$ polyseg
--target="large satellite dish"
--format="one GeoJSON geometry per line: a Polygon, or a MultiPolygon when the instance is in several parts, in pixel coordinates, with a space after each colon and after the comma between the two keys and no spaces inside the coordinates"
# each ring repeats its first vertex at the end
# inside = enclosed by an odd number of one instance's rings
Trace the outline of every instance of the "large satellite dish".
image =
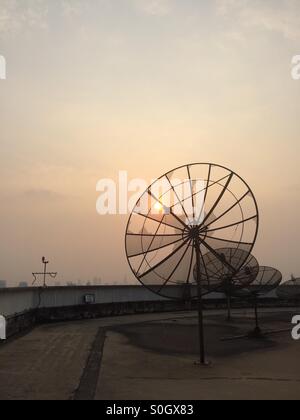
{"type": "Polygon", "coordinates": [[[233,274],[237,273],[244,264],[252,251],[258,232],[259,215],[256,200],[250,188],[243,179],[229,169],[214,164],[193,164],[178,168],[164,175],[152,184],[138,201],[130,217],[126,232],[126,252],[129,264],[134,274],[143,285],[155,293],[167,298],[182,300],[186,295],[186,285],[190,290],[191,298],[198,298],[197,287],[189,287],[198,285],[193,273],[198,253],[202,275],[206,276],[206,280],[211,277],[206,272],[207,259],[203,257],[208,253],[215,257],[221,269],[233,274]],[[240,255],[238,263],[232,265],[217,251],[221,248],[231,248],[232,252],[240,255]]]}
{"type": "Polygon", "coordinates": [[[129,219],[126,232],[126,252],[129,264],[133,273],[142,284],[153,292],[167,298],[181,300],[188,298],[199,300],[199,316],[201,363],[204,363],[202,303],[202,295],[208,292],[202,287],[202,276],[206,265],[205,254],[212,253],[221,265],[234,275],[239,271],[246,261],[252,250],[258,234],[259,216],[257,202],[251,189],[241,177],[229,169],[213,164],[199,164],[184,165],[163,175],[148,188],[136,204],[129,219]],[[221,247],[244,251],[238,266],[232,266],[218,251],[221,247]],[[197,266],[195,279],[193,273],[195,264],[197,266]]]}

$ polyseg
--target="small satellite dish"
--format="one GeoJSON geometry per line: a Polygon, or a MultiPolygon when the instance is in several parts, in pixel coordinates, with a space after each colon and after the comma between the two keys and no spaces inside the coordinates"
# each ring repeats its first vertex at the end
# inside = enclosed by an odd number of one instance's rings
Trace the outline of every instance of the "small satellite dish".
{"type": "Polygon", "coordinates": [[[297,279],[295,278],[292,279],[280,285],[277,289],[277,296],[281,299],[300,299],[300,278],[297,279]]]}
{"type": "MultiPolygon", "coordinates": [[[[216,291],[228,295],[232,295],[237,290],[245,288],[257,278],[259,271],[259,264],[254,256],[239,248],[222,248],[217,250],[217,253],[222,256],[222,262],[212,253],[207,253],[203,258],[204,263],[201,267],[202,284],[204,289],[208,290],[210,292],[216,291]],[[228,268],[230,267],[234,267],[234,272],[228,268]]],[[[196,266],[194,272],[194,276],[196,276],[196,266]]]]}
{"type": "MultiPolygon", "coordinates": [[[[282,274],[277,270],[273,268],[269,267],[260,267],[259,272],[257,277],[246,289],[240,290],[236,290],[234,294],[237,297],[245,299],[250,299],[254,302],[255,318],[255,329],[251,331],[246,335],[230,338],[225,339],[222,341],[228,341],[236,339],[247,338],[261,338],[270,333],[263,334],[259,324],[258,305],[258,301],[259,297],[267,294],[276,289],[280,284],[282,280],[282,274]]],[[[270,332],[275,334],[275,331],[270,332]]]]}
{"type": "MultiPolygon", "coordinates": [[[[247,253],[247,260],[244,249],[223,248],[218,250],[218,254],[222,255],[222,263],[217,259],[214,254],[210,253],[205,254],[203,259],[205,263],[202,268],[202,280],[203,288],[211,292],[216,291],[225,294],[227,301],[227,321],[231,321],[231,299],[235,292],[246,287],[256,279],[259,271],[259,263],[253,255],[247,253]],[[235,272],[229,269],[225,262],[229,263],[231,267],[235,267],[235,272]],[[241,266],[241,262],[245,263],[241,266]]],[[[196,276],[196,266],[194,272],[194,276],[196,276]]]]}
{"type": "Polygon", "coordinates": [[[250,284],[248,288],[240,291],[236,291],[235,294],[237,296],[246,298],[247,297],[260,297],[266,295],[270,293],[274,290],[278,288],[282,280],[282,275],[279,271],[274,268],[259,266],[259,272],[255,280],[250,284]]]}

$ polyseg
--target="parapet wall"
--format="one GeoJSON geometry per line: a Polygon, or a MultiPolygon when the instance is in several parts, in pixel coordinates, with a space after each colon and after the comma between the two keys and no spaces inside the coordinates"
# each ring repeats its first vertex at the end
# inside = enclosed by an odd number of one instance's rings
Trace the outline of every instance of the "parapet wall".
{"type": "Polygon", "coordinates": [[[32,327],[37,323],[43,322],[77,320],[130,314],[173,311],[187,309],[186,305],[182,302],[170,301],[158,296],[141,286],[99,286],[75,287],[26,288],[16,288],[0,289],[0,314],[6,317],[7,323],[7,337],[12,336],[32,327]],[[87,298],[92,299],[87,301],[87,298]]]}
{"type": "Polygon", "coordinates": [[[94,286],[80,287],[73,286],[71,287],[60,287],[38,288],[16,288],[0,289],[0,313],[6,317],[32,310],[43,308],[55,308],[81,306],[85,304],[85,296],[89,295],[93,297],[93,304],[107,304],[131,302],[145,302],[166,301],[166,300],[154,294],[141,286],[94,286]]]}
{"type": "MultiPolygon", "coordinates": [[[[164,312],[186,310],[196,308],[195,303],[190,305],[183,302],[171,301],[158,296],[141,286],[99,286],[75,287],[24,288],[0,289],[0,314],[7,318],[7,337],[11,336],[21,332],[40,322],[62,321],[97,318],[101,317],[145,313],[164,312]]],[[[225,306],[225,297],[221,294],[213,293],[205,298],[205,304],[207,308],[215,308],[225,306]]],[[[274,293],[267,298],[268,302],[278,302],[274,293]]],[[[170,286],[175,294],[177,286],[170,286]]]]}
{"type": "MultiPolygon", "coordinates": [[[[0,314],[6,317],[13,316],[31,310],[41,309],[73,307],[85,305],[85,296],[90,295],[93,299],[92,303],[96,305],[103,304],[109,304],[155,302],[171,302],[138,285],[132,286],[88,286],[84,287],[80,286],[64,287],[34,288],[16,288],[0,289],[0,314]]],[[[210,301],[224,298],[223,294],[213,293],[204,298],[210,301]]],[[[272,298],[277,298],[274,292],[267,297],[272,298]]],[[[177,290],[178,286],[169,286],[170,289],[177,290]]]]}

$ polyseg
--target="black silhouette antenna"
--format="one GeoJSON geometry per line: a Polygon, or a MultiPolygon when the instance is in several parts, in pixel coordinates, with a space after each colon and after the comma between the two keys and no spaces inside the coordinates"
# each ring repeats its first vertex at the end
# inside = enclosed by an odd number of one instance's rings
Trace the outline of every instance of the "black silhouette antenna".
{"type": "Polygon", "coordinates": [[[33,285],[38,281],[38,277],[41,276],[43,276],[43,287],[46,288],[47,286],[46,282],[47,276],[49,276],[54,279],[55,278],[56,278],[58,273],[52,272],[47,272],[47,265],[49,264],[49,260],[48,262],[45,257],[42,257],[42,262],[44,266],[44,270],[45,271],[41,272],[32,273],[34,280],[32,284],[33,285]]]}

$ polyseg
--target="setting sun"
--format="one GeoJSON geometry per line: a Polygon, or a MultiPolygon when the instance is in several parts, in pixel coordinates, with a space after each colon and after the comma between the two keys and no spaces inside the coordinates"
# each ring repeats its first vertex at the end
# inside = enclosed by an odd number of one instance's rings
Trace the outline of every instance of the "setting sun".
{"type": "Polygon", "coordinates": [[[158,202],[154,205],[155,212],[156,211],[162,213],[164,210],[164,208],[162,204],[158,202]]]}

